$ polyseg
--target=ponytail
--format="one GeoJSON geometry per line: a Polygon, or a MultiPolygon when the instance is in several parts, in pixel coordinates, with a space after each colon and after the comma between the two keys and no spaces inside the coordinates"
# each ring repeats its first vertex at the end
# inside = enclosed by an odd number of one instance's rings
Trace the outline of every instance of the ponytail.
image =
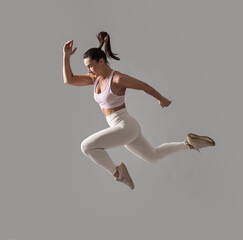
{"type": "Polygon", "coordinates": [[[110,41],[110,37],[108,33],[103,31],[100,31],[96,36],[99,41],[99,47],[97,48],[91,48],[84,53],[83,58],[85,58],[89,57],[93,60],[96,60],[97,62],[101,59],[102,57],[109,66],[109,63],[107,59],[107,56],[116,60],[120,60],[120,58],[116,56],[118,54],[113,53],[111,49],[110,41]],[[101,49],[104,44],[105,52],[101,49]]]}
{"type": "Polygon", "coordinates": [[[105,50],[105,52],[109,58],[114,58],[112,59],[120,60],[120,58],[114,55],[118,55],[114,53],[113,53],[111,49],[110,41],[110,37],[108,33],[103,31],[102,31],[95,36],[98,38],[99,42],[99,49],[101,49],[104,44],[105,50]]]}

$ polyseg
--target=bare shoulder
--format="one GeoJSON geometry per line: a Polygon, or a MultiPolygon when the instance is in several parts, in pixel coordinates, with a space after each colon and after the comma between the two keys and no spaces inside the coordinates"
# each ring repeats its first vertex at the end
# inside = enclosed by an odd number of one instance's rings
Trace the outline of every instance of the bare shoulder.
{"type": "Polygon", "coordinates": [[[113,82],[118,83],[119,81],[119,80],[123,74],[120,72],[116,70],[115,69],[113,76],[113,82]]]}
{"type": "Polygon", "coordinates": [[[120,81],[124,81],[124,79],[126,79],[130,77],[128,74],[123,73],[119,71],[115,71],[114,74],[115,80],[116,78],[117,83],[120,81]]]}
{"type": "Polygon", "coordinates": [[[119,71],[114,71],[113,78],[113,85],[118,88],[123,88],[122,83],[123,80],[121,80],[125,78],[123,77],[126,77],[126,74],[124,74],[119,71]]]}
{"type": "Polygon", "coordinates": [[[141,90],[146,90],[146,89],[148,86],[148,84],[127,74],[119,72],[117,74],[117,78],[116,80],[118,85],[122,88],[129,88],[141,90]]]}

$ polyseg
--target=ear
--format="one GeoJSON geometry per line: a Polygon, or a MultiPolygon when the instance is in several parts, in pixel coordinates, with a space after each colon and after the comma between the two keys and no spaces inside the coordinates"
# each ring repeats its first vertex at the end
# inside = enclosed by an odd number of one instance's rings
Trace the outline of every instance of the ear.
{"type": "Polygon", "coordinates": [[[105,62],[103,58],[100,58],[99,62],[100,64],[104,64],[105,62]]]}

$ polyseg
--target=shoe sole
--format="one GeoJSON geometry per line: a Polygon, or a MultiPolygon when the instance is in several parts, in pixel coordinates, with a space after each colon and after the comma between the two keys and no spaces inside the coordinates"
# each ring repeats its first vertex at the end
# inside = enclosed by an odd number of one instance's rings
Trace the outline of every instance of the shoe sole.
{"type": "Polygon", "coordinates": [[[129,185],[130,188],[133,189],[134,189],[134,184],[132,179],[124,163],[123,162],[119,165],[122,166],[123,170],[125,173],[129,178],[129,180],[132,184],[132,186],[129,185]]]}
{"type": "Polygon", "coordinates": [[[200,136],[192,133],[188,133],[187,136],[189,140],[192,139],[199,139],[207,143],[207,144],[211,146],[215,146],[216,145],[215,141],[211,138],[207,136],[200,136]]]}

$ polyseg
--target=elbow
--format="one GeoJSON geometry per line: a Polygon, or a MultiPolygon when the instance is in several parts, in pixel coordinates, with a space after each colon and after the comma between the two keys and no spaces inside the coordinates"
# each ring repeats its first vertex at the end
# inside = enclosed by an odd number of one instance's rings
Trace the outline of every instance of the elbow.
{"type": "Polygon", "coordinates": [[[71,78],[64,78],[64,84],[70,84],[71,80],[71,78]]]}
{"type": "Polygon", "coordinates": [[[64,84],[68,84],[68,78],[65,76],[63,76],[64,84]]]}
{"type": "Polygon", "coordinates": [[[70,84],[70,83],[72,80],[73,75],[69,76],[63,76],[64,84],[70,84]]]}
{"type": "Polygon", "coordinates": [[[145,83],[144,84],[144,85],[142,89],[145,93],[146,93],[150,92],[151,88],[151,86],[149,84],[145,83]]]}

